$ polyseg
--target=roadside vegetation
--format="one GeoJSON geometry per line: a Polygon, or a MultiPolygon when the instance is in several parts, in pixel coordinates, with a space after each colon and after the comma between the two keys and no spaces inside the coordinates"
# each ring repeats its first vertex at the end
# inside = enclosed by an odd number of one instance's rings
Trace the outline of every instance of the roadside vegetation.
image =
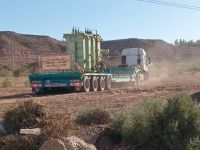
{"type": "Polygon", "coordinates": [[[191,40],[188,41],[184,39],[177,39],[174,41],[174,45],[177,46],[199,46],[200,44],[200,39],[195,40],[197,41],[191,40]]]}
{"type": "MultiPolygon", "coordinates": [[[[127,146],[137,150],[172,150],[176,149],[187,150],[193,150],[200,149],[200,123],[199,125],[200,117],[200,108],[190,95],[183,93],[178,93],[166,99],[168,100],[164,102],[153,99],[147,99],[135,106],[127,112],[120,112],[113,118],[109,112],[99,108],[94,108],[90,109],[82,108],[78,112],[74,119],[70,114],[61,114],[53,112],[40,103],[33,100],[26,101],[10,107],[5,113],[3,117],[4,121],[3,124],[8,134],[0,138],[0,146],[6,150],[14,146],[17,149],[37,149],[47,138],[61,138],[70,135],[78,135],[77,130],[78,126],[81,127],[95,125],[105,125],[105,134],[101,133],[99,136],[105,135],[103,139],[109,138],[114,143],[113,145],[120,147],[127,146]],[[22,128],[41,128],[42,134],[38,136],[20,135],[18,131],[22,128]]],[[[113,150],[113,147],[109,148],[113,150]]]]}
{"type": "Polygon", "coordinates": [[[5,78],[2,83],[2,86],[5,87],[10,87],[11,85],[11,81],[7,78],[5,78]]]}
{"type": "Polygon", "coordinates": [[[7,134],[6,136],[0,137],[0,147],[4,150],[8,150],[12,149],[19,150],[36,150],[40,147],[43,142],[50,138],[58,138],[66,137],[72,135],[76,135],[76,127],[70,115],[71,114],[63,114],[55,113],[49,110],[43,105],[33,100],[29,100],[18,104],[9,109],[5,114],[3,118],[4,119],[3,124],[6,130],[7,134]],[[21,128],[22,129],[26,129],[39,128],[41,129],[41,135],[23,135],[19,134],[21,128]]]}
{"type": "Polygon", "coordinates": [[[6,77],[11,75],[12,73],[12,72],[8,67],[0,65],[0,77],[6,77]]]}
{"type": "Polygon", "coordinates": [[[172,150],[177,149],[187,150],[194,149],[200,149],[199,141],[200,129],[200,123],[199,125],[200,117],[200,110],[198,106],[192,99],[189,95],[185,94],[176,94],[168,99],[166,105],[162,104],[158,101],[154,100],[146,100],[131,110],[125,118],[123,115],[118,116],[111,126],[111,130],[110,134],[111,138],[116,138],[116,134],[121,140],[121,142],[126,143],[133,145],[137,149],[159,150],[160,149],[172,150]]]}
{"type": "Polygon", "coordinates": [[[14,69],[13,71],[13,75],[14,77],[18,77],[27,76],[28,75],[28,71],[24,68],[17,68],[19,69],[14,69]]]}
{"type": "Polygon", "coordinates": [[[8,68],[10,67],[0,65],[0,75],[1,79],[3,77],[20,77],[27,76],[29,73],[31,69],[25,67],[15,68],[16,69],[12,68],[8,68]]]}
{"type": "Polygon", "coordinates": [[[101,108],[92,108],[94,109],[81,108],[78,113],[75,119],[75,122],[80,125],[84,125],[101,124],[109,124],[112,120],[111,116],[109,112],[104,110],[101,108]]]}
{"type": "Polygon", "coordinates": [[[5,66],[0,65],[0,87],[4,87],[2,88],[15,86],[20,87],[27,87],[29,86],[29,82],[28,82],[27,78],[30,73],[31,69],[31,66],[29,70],[29,68],[23,68],[25,67],[13,69],[5,66]]]}

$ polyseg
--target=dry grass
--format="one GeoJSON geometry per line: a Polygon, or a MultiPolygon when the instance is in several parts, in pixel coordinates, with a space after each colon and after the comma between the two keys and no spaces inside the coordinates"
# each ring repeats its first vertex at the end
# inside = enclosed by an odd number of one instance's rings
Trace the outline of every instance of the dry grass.
{"type": "Polygon", "coordinates": [[[9,107],[9,110],[5,113],[3,123],[6,129],[6,130],[10,135],[5,136],[1,138],[0,139],[0,146],[4,147],[5,149],[6,150],[10,148],[12,149],[21,150],[29,149],[30,150],[37,150],[42,143],[49,138],[58,138],[66,137],[72,135],[76,135],[76,126],[75,126],[70,114],[66,113],[65,114],[55,113],[51,111],[43,105],[39,103],[32,100],[31,100],[20,103],[13,107],[9,107]],[[41,128],[42,134],[38,136],[27,136],[19,135],[19,130],[22,128],[41,128]]]}
{"type": "Polygon", "coordinates": [[[82,108],[78,113],[78,114],[75,120],[76,122],[77,123],[81,125],[85,125],[98,124],[107,124],[111,122],[112,120],[111,116],[109,112],[99,108],[87,109],[82,108]]]}
{"type": "Polygon", "coordinates": [[[3,83],[6,79],[10,81],[8,82],[11,82],[11,87],[16,87],[14,88],[23,87],[27,87],[27,83],[26,83],[28,80],[28,76],[24,77],[20,77],[16,78],[11,76],[6,76],[8,77],[0,77],[0,87],[4,87],[3,84],[3,83]]]}
{"type": "Polygon", "coordinates": [[[38,103],[33,101],[34,100],[31,100],[27,101],[17,104],[18,105],[11,108],[5,113],[4,117],[4,121],[3,123],[8,133],[12,133],[19,132],[20,129],[23,128],[34,128],[39,127],[40,129],[43,125],[44,127],[43,119],[46,115],[45,109],[42,105],[38,103]]]}
{"type": "Polygon", "coordinates": [[[12,107],[16,104],[12,103],[1,103],[0,106],[0,118],[4,118],[3,117],[5,113],[6,112],[12,107]]]}

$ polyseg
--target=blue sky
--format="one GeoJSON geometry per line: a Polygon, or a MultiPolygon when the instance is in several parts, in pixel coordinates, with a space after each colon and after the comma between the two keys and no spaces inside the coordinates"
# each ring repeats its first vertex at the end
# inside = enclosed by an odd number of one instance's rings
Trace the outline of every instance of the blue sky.
{"type": "MultiPolygon", "coordinates": [[[[14,31],[19,33],[32,34],[47,35],[57,39],[62,39],[63,33],[67,33],[71,31],[73,25],[79,26],[83,31],[85,27],[93,29],[97,29],[99,33],[103,38],[105,40],[110,40],[128,38],[160,39],[170,42],[174,41],[177,38],[183,38],[188,40],[193,39],[200,39],[200,10],[198,11],[191,10],[146,3],[135,0],[0,0],[0,31],[14,31]]],[[[179,3],[196,6],[200,6],[200,0],[194,0],[186,1],[180,0],[163,0],[163,1],[179,3]]]]}

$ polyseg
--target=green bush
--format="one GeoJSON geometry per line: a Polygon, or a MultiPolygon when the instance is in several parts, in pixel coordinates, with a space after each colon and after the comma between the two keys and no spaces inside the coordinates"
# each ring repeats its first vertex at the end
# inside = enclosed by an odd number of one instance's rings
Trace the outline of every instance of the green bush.
{"type": "Polygon", "coordinates": [[[151,138],[152,134],[152,125],[156,120],[162,113],[164,108],[162,103],[156,100],[146,100],[144,101],[133,109],[128,116],[122,128],[122,136],[124,141],[127,142],[137,145],[137,148],[146,148],[150,149],[149,145],[148,144],[149,138],[151,138]]]}
{"type": "Polygon", "coordinates": [[[13,76],[15,77],[19,77],[27,75],[27,73],[26,69],[22,68],[19,68],[13,71],[13,76]]]}
{"type": "Polygon", "coordinates": [[[113,121],[111,125],[111,129],[109,134],[112,139],[115,143],[118,143],[122,141],[122,128],[127,118],[127,114],[123,113],[119,113],[113,121]]]}
{"type": "Polygon", "coordinates": [[[123,141],[124,143],[128,143],[134,146],[135,149],[160,150],[173,150],[177,149],[186,150],[191,150],[200,149],[200,139],[199,141],[200,133],[200,110],[198,106],[192,99],[190,95],[180,93],[168,98],[166,105],[164,105],[160,102],[155,100],[146,100],[141,103],[135,107],[126,115],[120,115],[114,120],[110,130],[111,130],[110,135],[114,141],[118,140],[118,142],[123,141]]]}
{"type": "Polygon", "coordinates": [[[88,109],[82,108],[78,113],[77,118],[76,116],[75,122],[81,125],[85,125],[98,124],[107,124],[111,122],[111,120],[112,120],[110,115],[109,112],[106,111],[100,108],[88,109]]]}
{"type": "Polygon", "coordinates": [[[168,99],[168,103],[164,109],[163,113],[157,120],[153,125],[152,136],[153,137],[151,143],[153,143],[157,149],[167,149],[171,150],[178,149],[183,149],[181,150],[187,149],[187,145],[189,144],[191,140],[199,135],[200,123],[199,125],[200,117],[200,111],[198,105],[192,100],[191,96],[190,96],[186,94],[177,94],[168,99]]]}
{"type": "Polygon", "coordinates": [[[10,87],[11,86],[11,82],[8,78],[4,78],[6,79],[2,82],[2,86],[5,87],[10,87]]]}

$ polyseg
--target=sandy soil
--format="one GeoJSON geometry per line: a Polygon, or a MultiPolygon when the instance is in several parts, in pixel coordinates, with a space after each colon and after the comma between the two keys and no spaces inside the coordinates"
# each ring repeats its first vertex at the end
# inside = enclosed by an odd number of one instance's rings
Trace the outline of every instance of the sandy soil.
{"type": "Polygon", "coordinates": [[[190,74],[185,73],[185,74],[171,76],[167,75],[162,75],[158,78],[151,77],[150,80],[137,87],[132,87],[128,86],[121,88],[114,88],[110,91],[97,92],[81,93],[56,93],[49,95],[50,94],[40,96],[36,96],[31,93],[31,89],[28,87],[9,87],[5,88],[1,87],[0,90],[0,113],[2,113],[10,106],[18,102],[31,99],[37,100],[51,108],[53,110],[61,112],[66,111],[73,113],[77,112],[80,108],[91,107],[89,108],[96,107],[100,107],[105,109],[109,111],[114,114],[121,111],[126,111],[130,109],[136,104],[140,102],[145,99],[155,99],[166,100],[167,97],[177,92],[187,92],[194,95],[198,98],[200,91],[200,73],[190,74]]]}
{"type": "MultiPolygon", "coordinates": [[[[4,87],[0,86],[0,115],[13,104],[26,100],[33,99],[39,101],[49,107],[53,110],[61,112],[66,111],[70,112],[74,114],[81,108],[86,107],[92,108],[93,107],[100,107],[105,109],[109,111],[114,114],[121,111],[126,111],[130,109],[136,104],[140,102],[145,99],[158,99],[162,101],[165,100],[169,96],[177,92],[187,92],[193,95],[196,99],[200,101],[200,68],[196,61],[189,62],[185,62],[173,63],[165,62],[157,64],[151,64],[150,69],[150,77],[148,81],[143,82],[140,86],[136,87],[132,86],[127,86],[115,87],[110,91],[82,93],[53,93],[40,96],[36,96],[31,92],[31,88],[26,86],[27,79],[26,77],[22,78],[9,78],[12,82],[12,87],[4,87]]],[[[4,79],[0,79],[1,83],[4,79]]]]}

